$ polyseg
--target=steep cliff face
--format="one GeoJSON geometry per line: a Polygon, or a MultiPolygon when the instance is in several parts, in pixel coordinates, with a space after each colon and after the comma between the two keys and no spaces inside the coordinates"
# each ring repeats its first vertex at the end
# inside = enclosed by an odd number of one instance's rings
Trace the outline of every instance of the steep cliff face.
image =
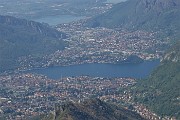
{"type": "Polygon", "coordinates": [[[0,71],[16,68],[14,67],[18,67],[18,64],[16,60],[21,56],[32,55],[40,56],[44,54],[49,54],[49,53],[59,49],[60,50],[64,48],[65,46],[65,42],[64,44],[63,38],[66,38],[66,35],[50,27],[50,26],[35,22],[26,20],[24,19],[20,19],[8,16],[0,16],[0,71]]]}
{"type": "Polygon", "coordinates": [[[137,7],[140,6],[142,6],[147,10],[143,12],[145,12],[153,10],[154,11],[160,12],[167,9],[173,9],[177,7],[177,5],[178,7],[180,2],[177,0],[140,0],[139,2],[138,0],[137,7]]]}
{"type": "MultiPolygon", "coordinates": [[[[85,101],[81,103],[66,103],[62,105],[58,106],[57,106],[56,110],[56,114],[54,118],[56,120],[144,120],[139,114],[135,113],[118,106],[104,102],[98,99],[90,99],[85,101]]],[[[53,119],[53,117],[51,116],[52,118],[50,119],[53,119]]]]}

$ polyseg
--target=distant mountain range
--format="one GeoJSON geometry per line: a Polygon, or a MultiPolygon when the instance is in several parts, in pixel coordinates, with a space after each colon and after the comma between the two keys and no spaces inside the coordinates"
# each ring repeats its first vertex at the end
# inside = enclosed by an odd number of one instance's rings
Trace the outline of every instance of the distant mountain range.
{"type": "Polygon", "coordinates": [[[147,80],[143,80],[139,81],[136,87],[137,92],[135,95],[135,99],[149,106],[153,111],[157,113],[161,116],[166,116],[166,115],[170,116],[174,116],[178,119],[180,119],[180,91],[179,93],[180,87],[180,42],[179,42],[168,51],[167,52],[164,56],[163,61],[162,61],[160,66],[156,68],[147,80]],[[140,96],[137,96],[137,93],[140,93],[140,96]]]}
{"type": "Polygon", "coordinates": [[[77,103],[71,103],[73,102],[66,103],[62,105],[56,106],[55,116],[53,115],[51,115],[44,120],[145,120],[140,115],[134,112],[128,110],[116,105],[107,103],[102,101],[98,99],[90,99],[88,100],[83,101],[85,102],[77,103]]]}
{"type": "Polygon", "coordinates": [[[65,34],[58,31],[45,24],[43,24],[35,22],[17,18],[9,16],[0,16],[0,71],[16,68],[14,67],[18,66],[17,61],[16,61],[18,57],[23,56],[32,55],[36,56],[40,56],[44,54],[47,54],[58,49],[63,49],[65,45],[64,41],[62,39],[66,37],[66,35],[65,34]]]}
{"type": "Polygon", "coordinates": [[[123,2],[115,5],[107,12],[98,16],[96,16],[91,19],[87,22],[86,26],[93,27],[97,27],[118,28],[123,28],[131,30],[137,30],[160,31],[163,37],[171,36],[174,39],[178,39],[180,36],[180,32],[179,34],[180,28],[180,1],[178,0],[128,0],[127,2],[123,2]]]}

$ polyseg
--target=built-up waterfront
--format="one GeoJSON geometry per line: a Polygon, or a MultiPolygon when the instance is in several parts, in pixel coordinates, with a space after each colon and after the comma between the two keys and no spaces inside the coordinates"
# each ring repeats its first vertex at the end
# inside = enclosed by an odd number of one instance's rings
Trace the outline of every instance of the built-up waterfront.
{"type": "Polygon", "coordinates": [[[100,28],[92,28],[84,27],[85,20],[81,20],[83,21],[74,22],[66,24],[62,24],[57,26],[57,30],[61,31],[67,34],[69,38],[65,39],[68,45],[64,50],[58,50],[51,54],[46,55],[42,57],[26,56],[19,58],[18,62],[21,66],[17,70],[25,70],[33,68],[39,68],[53,66],[65,66],[82,64],[89,63],[110,63],[117,64],[125,62],[134,63],[139,62],[136,57],[139,59],[148,60],[156,59],[160,59],[164,51],[163,47],[167,46],[167,41],[160,40],[155,36],[159,33],[155,32],[135,31],[133,32],[125,30],[118,29],[112,30],[114,29],[100,28]],[[132,56],[136,56],[134,62],[132,56]],[[128,60],[130,56],[131,60],[129,62],[128,60]]]}
{"type": "Polygon", "coordinates": [[[46,76],[30,74],[16,74],[12,75],[0,76],[0,117],[4,116],[8,120],[19,120],[44,114],[47,115],[54,110],[54,104],[68,101],[77,102],[77,101],[81,102],[85,99],[92,98],[96,97],[102,100],[116,103],[129,103],[134,106],[134,110],[140,113],[143,117],[147,118],[156,119],[160,119],[157,115],[148,110],[145,106],[130,102],[132,98],[130,92],[125,88],[132,86],[136,83],[135,79],[129,78],[111,78],[93,77],[85,76],[71,77],[67,77],[56,80],[48,79],[46,76]]]}

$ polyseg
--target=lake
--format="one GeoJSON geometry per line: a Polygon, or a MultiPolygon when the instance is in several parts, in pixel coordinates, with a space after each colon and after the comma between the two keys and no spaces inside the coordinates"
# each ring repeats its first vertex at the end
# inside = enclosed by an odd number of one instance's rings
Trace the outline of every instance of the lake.
{"type": "Polygon", "coordinates": [[[76,65],[68,66],[56,67],[52,67],[37,69],[26,71],[28,73],[33,73],[42,74],[47,76],[52,79],[58,79],[62,77],[75,76],[86,75],[94,77],[123,77],[142,78],[146,78],[152,71],[152,70],[160,64],[160,62],[159,60],[155,60],[153,61],[146,61],[142,63],[136,64],[100,64],[96,63],[88,64],[76,65]]]}
{"type": "Polygon", "coordinates": [[[67,23],[75,21],[86,18],[87,17],[82,16],[78,16],[68,15],[57,15],[53,16],[46,16],[41,18],[33,19],[31,20],[42,23],[47,23],[52,26],[54,26],[58,24],[67,23]]]}

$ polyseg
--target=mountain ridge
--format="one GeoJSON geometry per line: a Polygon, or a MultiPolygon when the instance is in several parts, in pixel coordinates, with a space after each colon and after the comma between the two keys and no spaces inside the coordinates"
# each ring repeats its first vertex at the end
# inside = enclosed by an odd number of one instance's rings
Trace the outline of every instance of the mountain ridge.
{"type": "Polygon", "coordinates": [[[180,1],[176,0],[128,0],[128,1],[120,3],[115,5],[107,12],[98,16],[96,16],[92,18],[87,21],[86,26],[91,27],[100,27],[115,28],[119,28],[131,30],[141,30],[156,31],[160,31],[161,35],[166,37],[170,36],[174,39],[179,39],[180,35],[178,31],[180,31],[180,1]]]}
{"type": "Polygon", "coordinates": [[[18,65],[17,61],[18,57],[23,56],[32,55],[39,56],[39,57],[44,54],[47,54],[53,51],[60,49],[64,49],[65,45],[65,42],[61,39],[66,38],[66,34],[58,31],[45,24],[38,23],[33,21],[30,21],[9,16],[2,16],[0,15],[0,57],[1,55],[0,62],[0,69],[1,73],[2,71],[16,68],[18,65]]]}
{"type": "Polygon", "coordinates": [[[54,118],[56,120],[138,120],[146,120],[143,118],[138,114],[134,112],[130,111],[118,106],[108,103],[102,101],[98,99],[89,99],[79,103],[68,102],[58,106],[56,106],[55,116],[50,118],[45,118],[49,120],[50,120],[54,118]]]}
{"type": "MultiPolygon", "coordinates": [[[[61,37],[64,37],[65,34],[62,36],[62,33],[61,33],[56,30],[52,28],[47,24],[43,23],[45,24],[42,24],[37,22],[31,21],[24,19],[22,19],[10,16],[4,16],[0,15],[0,25],[3,26],[1,25],[12,27],[10,26],[14,26],[18,29],[23,28],[23,29],[28,31],[29,32],[36,32],[42,35],[47,36],[51,36],[52,38],[52,36],[57,38],[61,37]]],[[[0,28],[1,32],[4,32],[1,30],[0,28]]]]}

